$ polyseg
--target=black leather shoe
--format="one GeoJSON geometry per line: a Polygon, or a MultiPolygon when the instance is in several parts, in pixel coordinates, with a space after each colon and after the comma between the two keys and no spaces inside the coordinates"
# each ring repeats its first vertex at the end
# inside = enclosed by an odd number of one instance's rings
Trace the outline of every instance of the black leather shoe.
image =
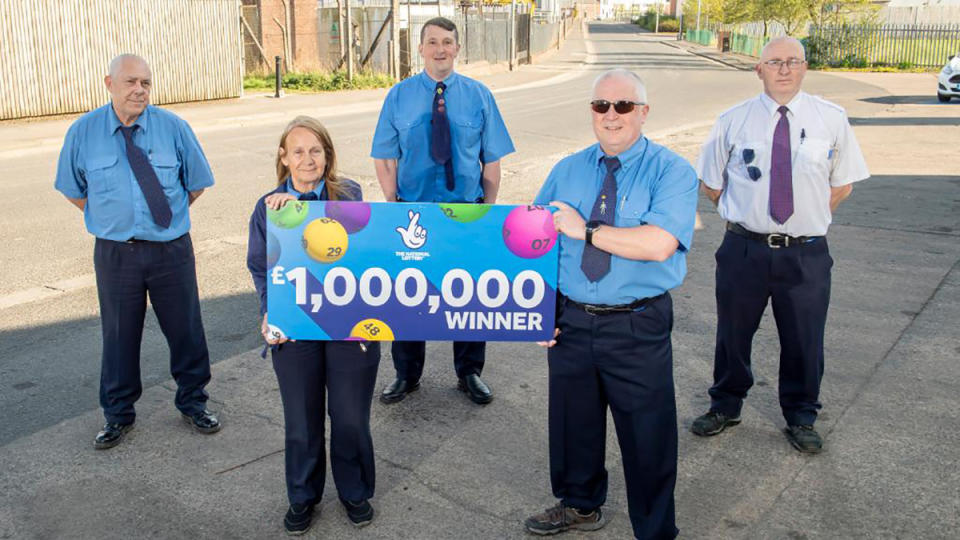
{"type": "Polygon", "coordinates": [[[284,526],[288,535],[296,536],[301,535],[307,532],[311,526],[314,510],[314,505],[293,504],[289,508],[284,519],[284,526]]]}
{"type": "Polygon", "coordinates": [[[476,403],[481,405],[490,403],[493,398],[492,391],[477,374],[471,374],[464,377],[460,378],[458,385],[458,389],[466,393],[471,400],[476,403]]]}
{"type": "Polygon", "coordinates": [[[823,444],[821,437],[814,429],[812,425],[794,425],[786,427],[785,433],[790,443],[799,451],[805,453],[821,453],[823,444]]]}
{"type": "Polygon", "coordinates": [[[133,422],[126,424],[111,423],[107,422],[103,428],[97,435],[94,442],[95,449],[106,449],[111,448],[119,444],[123,440],[125,436],[133,427],[133,422]]]}
{"type": "Polygon", "coordinates": [[[419,389],[420,385],[419,381],[413,383],[409,383],[405,380],[398,378],[394,380],[395,381],[384,389],[380,397],[381,402],[388,404],[398,402],[404,399],[408,393],[410,393],[419,389]]]}
{"type": "Polygon", "coordinates": [[[340,500],[345,509],[346,513],[351,522],[356,528],[360,528],[366,526],[372,521],[374,514],[374,509],[368,500],[362,500],[357,502],[349,501],[341,498],[340,500]]]}
{"type": "Polygon", "coordinates": [[[715,411],[711,411],[693,420],[690,431],[696,435],[705,437],[716,435],[723,431],[728,427],[738,425],[741,421],[739,417],[733,418],[721,413],[715,411]]]}
{"type": "Polygon", "coordinates": [[[182,414],[183,420],[193,426],[195,430],[205,434],[210,434],[218,432],[221,428],[221,424],[217,417],[211,412],[207,410],[203,410],[191,415],[182,414]]]}

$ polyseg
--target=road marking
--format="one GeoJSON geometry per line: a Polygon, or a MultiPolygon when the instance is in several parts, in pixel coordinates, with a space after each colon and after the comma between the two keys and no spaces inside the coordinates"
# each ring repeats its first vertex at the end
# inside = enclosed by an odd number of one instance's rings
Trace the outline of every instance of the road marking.
{"type": "MultiPolygon", "coordinates": [[[[96,286],[95,274],[90,273],[74,277],[0,296],[0,310],[38,301],[52,298],[96,286]]],[[[208,254],[226,248],[246,245],[247,235],[239,235],[230,237],[210,239],[195,244],[195,255],[208,254]]]]}

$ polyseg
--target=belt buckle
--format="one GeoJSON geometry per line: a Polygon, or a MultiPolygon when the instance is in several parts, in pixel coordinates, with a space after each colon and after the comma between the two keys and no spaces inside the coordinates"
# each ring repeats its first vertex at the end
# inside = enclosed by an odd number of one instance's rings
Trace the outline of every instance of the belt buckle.
{"type": "Polygon", "coordinates": [[[782,247],[789,247],[790,243],[790,237],[786,235],[774,233],[767,236],[767,246],[774,249],[778,249],[782,247]]]}
{"type": "Polygon", "coordinates": [[[583,307],[584,311],[589,314],[595,316],[601,314],[601,308],[593,305],[588,304],[584,304],[583,307]]]}

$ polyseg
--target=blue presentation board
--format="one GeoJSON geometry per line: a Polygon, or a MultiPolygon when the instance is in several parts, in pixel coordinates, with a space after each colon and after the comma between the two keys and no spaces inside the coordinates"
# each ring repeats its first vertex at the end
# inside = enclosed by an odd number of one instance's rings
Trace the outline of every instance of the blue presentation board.
{"type": "Polygon", "coordinates": [[[275,335],[304,340],[351,340],[538,341],[553,338],[559,249],[550,209],[538,206],[413,203],[377,203],[334,201],[290,201],[278,211],[268,210],[267,263],[268,321],[275,335]]]}

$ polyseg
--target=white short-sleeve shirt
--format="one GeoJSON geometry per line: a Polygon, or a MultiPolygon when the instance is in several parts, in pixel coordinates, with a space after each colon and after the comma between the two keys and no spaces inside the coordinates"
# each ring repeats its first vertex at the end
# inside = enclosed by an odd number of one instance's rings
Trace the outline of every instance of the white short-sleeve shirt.
{"type": "Polygon", "coordinates": [[[787,105],[791,144],[794,214],[782,225],[770,217],[769,202],[771,151],[774,130],[780,118],[779,105],[765,93],[735,106],[721,114],[702,150],[697,165],[698,176],[708,188],[723,191],[717,209],[722,218],[758,233],[779,233],[794,236],[825,236],[832,219],[830,205],[831,187],[838,187],[868,178],[870,174],[843,107],[800,91],[787,105]]]}

